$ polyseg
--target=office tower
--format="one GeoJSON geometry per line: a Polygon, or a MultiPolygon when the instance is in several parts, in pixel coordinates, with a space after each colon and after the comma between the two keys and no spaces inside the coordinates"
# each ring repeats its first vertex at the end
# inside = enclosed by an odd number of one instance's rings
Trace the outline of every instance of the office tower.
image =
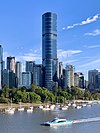
{"type": "Polygon", "coordinates": [[[9,88],[11,88],[11,89],[15,87],[16,87],[16,76],[14,72],[13,71],[9,71],[9,88]]]}
{"type": "Polygon", "coordinates": [[[96,86],[95,91],[100,92],[100,71],[96,76],[96,86]]]}
{"type": "Polygon", "coordinates": [[[8,57],[7,58],[7,70],[12,71],[14,74],[15,72],[15,57],[10,57],[12,56],[8,57]]]}
{"type": "Polygon", "coordinates": [[[79,76],[79,87],[83,89],[84,89],[84,74],[80,72],[78,72],[79,76]]]}
{"type": "Polygon", "coordinates": [[[98,70],[94,69],[95,70],[89,70],[88,73],[88,87],[90,91],[94,91],[96,88],[96,77],[98,74],[98,70]]]}
{"type": "Polygon", "coordinates": [[[42,61],[44,76],[44,85],[47,89],[51,89],[53,87],[54,83],[57,79],[57,16],[56,14],[51,12],[48,12],[42,15],[42,61]]]}
{"type": "Polygon", "coordinates": [[[9,87],[9,70],[5,69],[3,71],[3,88],[6,84],[7,87],[9,87]]]}
{"type": "Polygon", "coordinates": [[[79,74],[78,73],[74,73],[74,85],[75,87],[79,87],[79,74]]]}
{"type": "Polygon", "coordinates": [[[1,45],[0,46],[0,89],[2,89],[2,82],[3,70],[3,49],[1,45]]]}
{"type": "Polygon", "coordinates": [[[31,86],[31,72],[22,72],[22,85],[20,86],[25,86],[26,88],[30,88],[31,86]]]}
{"type": "Polygon", "coordinates": [[[33,75],[33,83],[34,83],[39,86],[42,86],[42,79],[43,81],[42,77],[43,73],[42,69],[42,65],[40,64],[36,64],[35,67],[33,75]]]}
{"type": "Polygon", "coordinates": [[[80,88],[83,88],[84,90],[84,77],[83,73],[79,72],[75,73],[74,74],[74,86],[76,86],[80,88]]]}
{"type": "Polygon", "coordinates": [[[35,71],[36,67],[35,69],[36,66],[35,61],[26,61],[26,72],[30,72],[31,74],[31,84],[36,82],[33,81],[33,79],[35,76],[35,71]]]}
{"type": "Polygon", "coordinates": [[[59,62],[59,78],[62,78],[63,74],[63,63],[61,62],[59,62]]]}
{"type": "Polygon", "coordinates": [[[22,75],[21,77],[22,71],[22,66],[21,62],[17,61],[19,62],[16,62],[16,67],[15,71],[17,79],[17,83],[16,86],[18,87],[21,83],[21,79],[22,75]]]}
{"type": "Polygon", "coordinates": [[[65,70],[65,87],[69,87],[74,86],[74,66],[72,65],[67,64],[65,70]]]}
{"type": "Polygon", "coordinates": [[[5,61],[3,61],[3,67],[2,67],[4,71],[5,67],[5,61]]]}
{"type": "Polygon", "coordinates": [[[34,71],[35,61],[26,61],[26,72],[33,72],[34,71]]]}
{"type": "Polygon", "coordinates": [[[63,70],[63,63],[61,62],[59,62],[58,67],[58,76],[59,80],[58,81],[58,85],[62,87],[63,89],[63,77],[64,79],[63,70]]]}

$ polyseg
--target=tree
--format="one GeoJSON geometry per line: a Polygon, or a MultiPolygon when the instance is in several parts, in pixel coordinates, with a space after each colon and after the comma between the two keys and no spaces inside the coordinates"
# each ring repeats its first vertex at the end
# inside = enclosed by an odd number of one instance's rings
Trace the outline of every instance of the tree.
{"type": "Polygon", "coordinates": [[[41,97],[35,93],[33,92],[29,92],[30,102],[36,102],[34,103],[41,102],[41,97]]]}
{"type": "Polygon", "coordinates": [[[5,85],[3,89],[2,90],[2,96],[6,98],[9,98],[9,95],[10,89],[5,85]]]}

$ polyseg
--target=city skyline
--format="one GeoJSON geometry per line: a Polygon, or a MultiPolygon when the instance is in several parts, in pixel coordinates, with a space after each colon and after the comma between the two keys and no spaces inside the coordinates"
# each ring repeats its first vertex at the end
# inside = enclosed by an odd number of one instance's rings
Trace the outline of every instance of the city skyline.
{"type": "Polygon", "coordinates": [[[57,26],[58,28],[58,43],[57,45],[59,62],[60,61],[64,62],[64,67],[66,63],[73,64],[75,67],[75,71],[79,71],[84,73],[86,78],[87,71],[93,69],[100,69],[100,55],[99,51],[100,45],[100,8],[99,10],[100,1],[98,0],[88,1],[81,2],[78,0],[73,2],[71,1],[64,1],[66,0],[60,1],[48,1],[44,0],[44,3],[41,2],[41,0],[35,1],[14,1],[11,0],[10,2],[1,2],[0,15],[1,19],[0,26],[0,43],[2,46],[4,50],[4,55],[5,57],[10,56],[15,56],[17,61],[27,61],[32,60],[38,62],[36,63],[41,63],[42,61],[42,56],[41,52],[42,44],[41,36],[42,32],[42,24],[41,17],[43,13],[50,11],[50,12],[54,12],[57,14],[58,18],[57,26]]]}

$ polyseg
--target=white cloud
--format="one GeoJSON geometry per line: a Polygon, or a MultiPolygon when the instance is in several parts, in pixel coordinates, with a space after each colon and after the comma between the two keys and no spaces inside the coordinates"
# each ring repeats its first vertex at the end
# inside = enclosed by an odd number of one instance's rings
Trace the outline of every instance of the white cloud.
{"type": "Polygon", "coordinates": [[[57,49],[58,58],[64,58],[69,57],[75,54],[81,53],[83,51],[79,50],[65,50],[59,49],[58,51],[57,49]]]}
{"type": "Polygon", "coordinates": [[[16,56],[17,61],[18,60],[27,61],[40,61],[41,59],[41,55],[33,53],[26,53],[26,54],[18,56],[16,56]]]}
{"type": "Polygon", "coordinates": [[[89,33],[85,33],[85,35],[95,36],[100,35],[100,30],[98,29],[94,30],[94,31],[89,33]]]}
{"type": "Polygon", "coordinates": [[[100,45],[90,45],[92,46],[88,46],[86,47],[91,49],[93,48],[97,48],[100,47],[100,45]]]}
{"type": "Polygon", "coordinates": [[[70,29],[75,27],[78,26],[84,25],[97,21],[100,17],[99,13],[98,15],[97,13],[95,16],[87,18],[88,19],[81,21],[83,22],[78,23],[65,27],[61,28],[64,30],[70,29]]]}
{"type": "Polygon", "coordinates": [[[92,61],[91,61],[79,66],[79,68],[81,68],[88,69],[86,68],[92,69],[96,69],[100,66],[100,59],[96,59],[92,61]],[[97,68],[96,68],[96,67],[97,67],[97,68]]]}
{"type": "Polygon", "coordinates": [[[78,54],[82,52],[81,50],[65,50],[59,49],[57,52],[58,57],[59,61],[62,61],[64,65],[67,63],[72,63],[78,61],[75,59],[69,59],[69,57],[74,57],[72,56],[78,54]]]}

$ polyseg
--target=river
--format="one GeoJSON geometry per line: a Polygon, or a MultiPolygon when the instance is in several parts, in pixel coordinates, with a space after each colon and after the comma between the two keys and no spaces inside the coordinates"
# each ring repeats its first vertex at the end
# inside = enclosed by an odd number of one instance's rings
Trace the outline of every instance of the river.
{"type": "Polygon", "coordinates": [[[55,117],[65,118],[75,120],[87,118],[91,118],[100,117],[100,104],[95,104],[91,107],[84,107],[80,109],[70,108],[66,111],[60,111],[62,110],[54,111],[43,111],[38,109],[34,109],[33,113],[27,113],[26,111],[22,112],[20,112],[16,111],[13,115],[8,114],[0,113],[0,133],[100,133],[100,121],[91,122],[81,123],[74,124],[66,126],[54,127],[42,126],[41,124],[46,121],[51,120],[55,117]]]}

